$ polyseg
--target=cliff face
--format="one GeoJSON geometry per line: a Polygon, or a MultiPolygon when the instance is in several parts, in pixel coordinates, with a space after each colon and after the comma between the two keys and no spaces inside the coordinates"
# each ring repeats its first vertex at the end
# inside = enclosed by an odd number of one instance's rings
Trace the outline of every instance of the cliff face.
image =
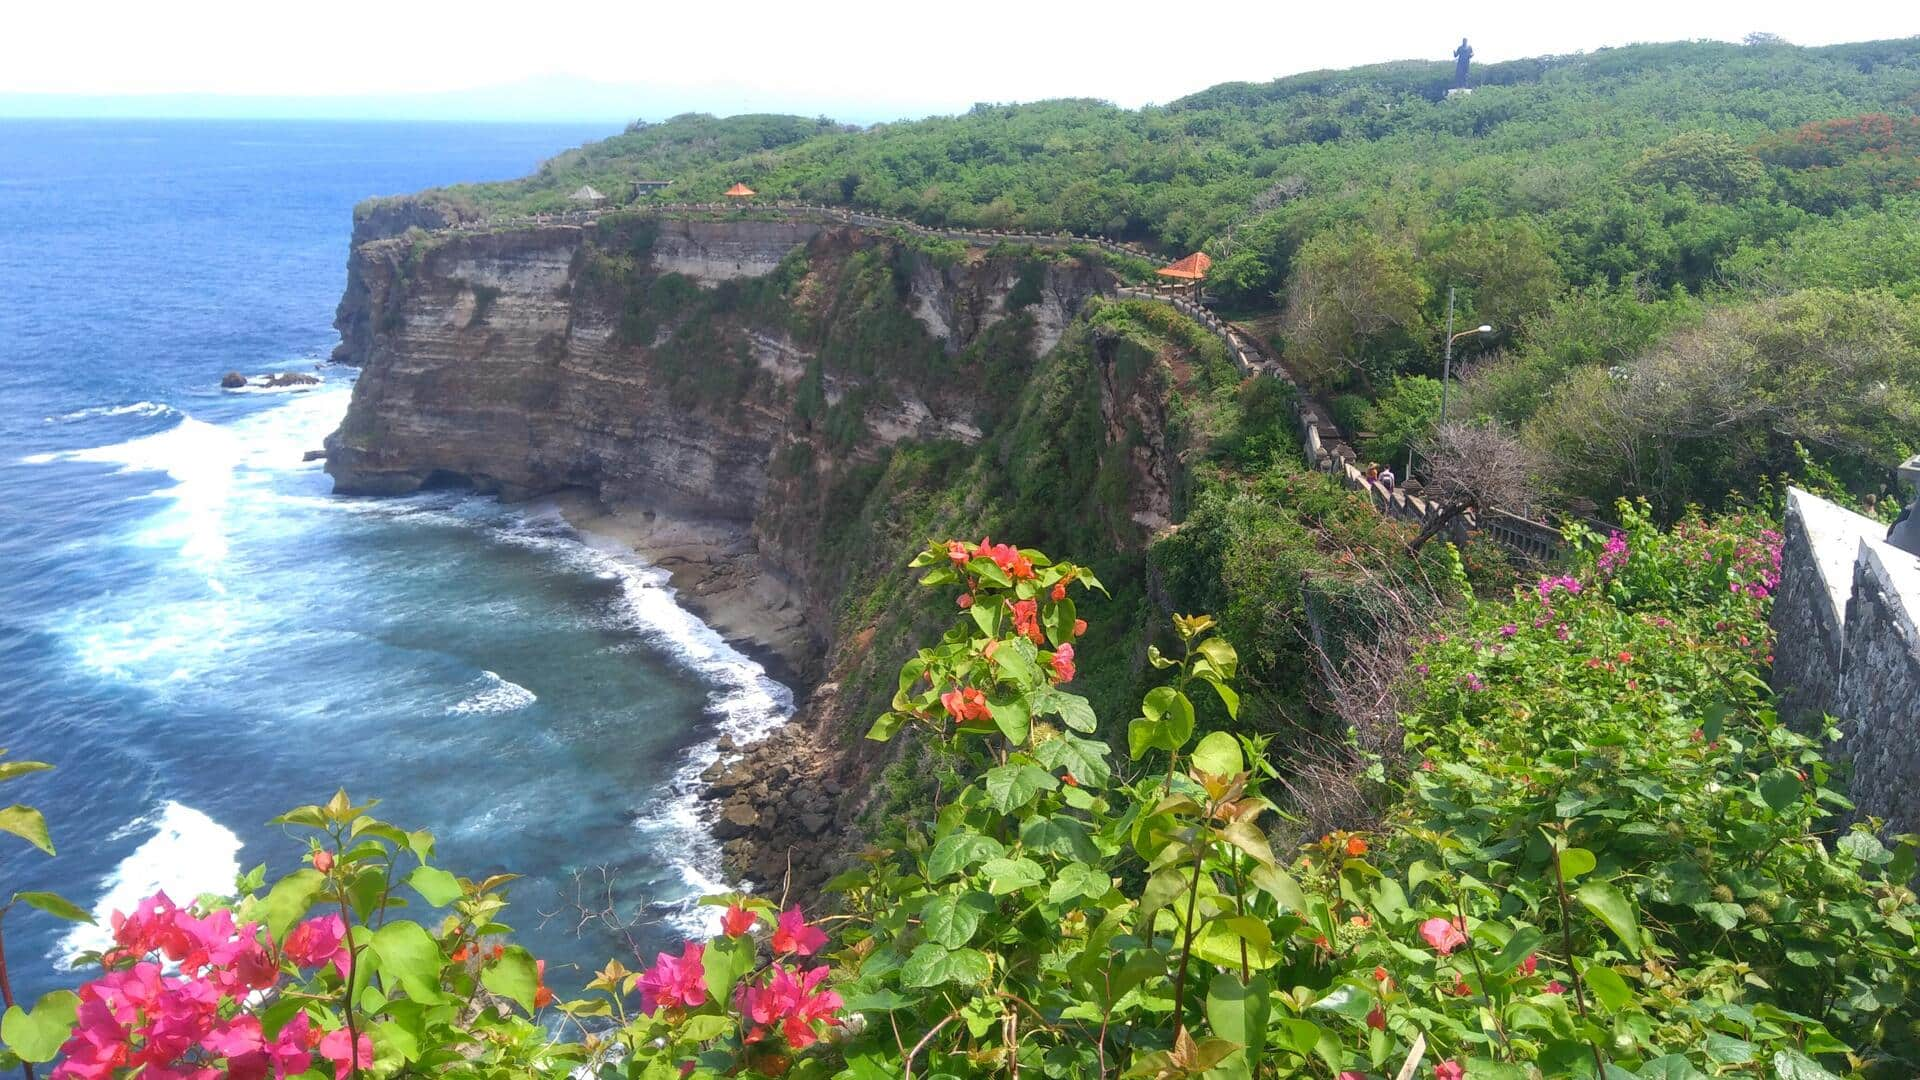
{"type": "MultiPolygon", "coordinates": [[[[1011,315],[1008,299],[1024,281],[1019,349],[1028,360],[1053,344],[1087,298],[1104,288],[1103,272],[1074,262],[1034,264],[980,257],[947,263],[862,233],[790,221],[637,221],[376,239],[355,246],[344,310],[342,358],[363,368],[347,418],[328,442],[328,469],[341,493],[394,494],[455,482],[516,500],[565,491],[587,492],[605,507],[656,514],[662,525],[637,541],[673,563],[706,554],[689,586],[715,593],[758,592],[777,610],[798,601],[812,630],[798,641],[789,626],[764,633],[749,616],[727,629],[766,639],[803,672],[813,670],[826,643],[827,593],[797,586],[817,578],[814,549],[835,476],[851,462],[878,460],[903,441],[977,441],[986,401],[968,386],[969,350],[1011,315]],[[710,555],[721,533],[731,556],[718,566],[710,555]]],[[[366,225],[370,231],[418,223],[412,215],[366,225]]]]}
{"type": "MultiPolygon", "coordinates": [[[[972,530],[994,515],[981,498],[1094,523],[1093,551],[1133,551],[1171,516],[1176,459],[1167,437],[1167,392],[1175,373],[1152,353],[1074,324],[1089,299],[1111,289],[1106,271],[1068,258],[923,249],[856,229],[788,221],[631,219],[496,232],[404,233],[357,244],[342,319],[342,357],[363,367],[343,426],[329,438],[327,468],[341,493],[392,494],[457,483],[512,499],[556,495],[585,529],[616,534],[672,573],[683,596],[723,633],[776,652],[811,699],[787,731],[714,773],[721,836],[736,870],[760,883],[779,879],[791,860],[798,889],[819,883],[874,790],[881,765],[854,733],[932,613],[901,567],[926,530],[972,530]],[[1057,505],[1063,494],[984,493],[1010,476],[1055,486],[1082,504],[1057,505]],[[1084,463],[1080,474],[1005,461],[1008,456],[1084,463]]],[[[418,222],[404,214],[368,230],[418,222]]]]}

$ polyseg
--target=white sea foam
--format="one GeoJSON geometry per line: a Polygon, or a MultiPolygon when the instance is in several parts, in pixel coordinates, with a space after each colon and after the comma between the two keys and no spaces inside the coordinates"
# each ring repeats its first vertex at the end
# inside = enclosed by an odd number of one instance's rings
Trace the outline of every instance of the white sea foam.
{"type": "Polygon", "coordinates": [[[69,423],[101,417],[130,415],[145,417],[154,417],[174,414],[175,410],[170,405],[148,401],[140,401],[135,403],[113,406],[98,406],[77,410],[57,416],[48,416],[43,421],[47,423],[69,423]]]}
{"type": "Polygon", "coordinates": [[[483,671],[479,680],[480,688],[448,709],[448,715],[489,715],[514,711],[532,705],[538,700],[536,695],[525,687],[503,678],[493,671],[483,671]]]}
{"type": "Polygon", "coordinates": [[[110,917],[114,911],[129,912],[142,900],[161,890],[182,905],[204,893],[230,893],[240,870],[238,856],[242,844],[238,836],[199,810],[168,800],[153,812],[136,819],[114,834],[114,840],[133,832],[151,829],[151,834],[100,883],[102,894],[93,909],[98,924],[77,926],[60,941],[53,959],[63,965],[82,951],[106,949],[111,943],[110,917]]]}
{"type": "Polygon", "coordinates": [[[661,792],[638,811],[634,827],[647,834],[657,857],[674,869],[686,887],[681,897],[655,897],[653,908],[680,931],[689,935],[717,932],[719,909],[697,905],[699,897],[732,887],[712,828],[717,807],[703,797],[702,773],[720,757],[719,738],[724,734],[741,747],[765,738],[789,719],[793,711],[793,692],[679,603],[667,574],[612,540],[573,531],[555,511],[526,512],[513,527],[497,531],[502,540],[547,551],[594,576],[620,584],[622,624],[710,687],[705,708],[715,735],[691,747],[661,792]]]}

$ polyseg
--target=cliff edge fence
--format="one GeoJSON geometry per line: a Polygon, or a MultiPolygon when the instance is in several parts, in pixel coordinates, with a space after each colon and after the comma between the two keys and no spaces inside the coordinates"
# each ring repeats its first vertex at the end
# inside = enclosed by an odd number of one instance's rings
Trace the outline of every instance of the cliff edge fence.
{"type": "Polygon", "coordinates": [[[1840,747],[1855,769],[1851,792],[1858,816],[1882,818],[1888,835],[1920,831],[1920,688],[1920,557],[1885,542],[1887,526],[1797,488],[1788,493],[1780,584],[1772,615],[1776,638],[1773,680],[1782,719],[1803,729],[1819,726],[1823,717],[1834,717],[1843,731],[1840,747]]]}
{"type": "MultiPolygon", "coordinates": [[[[403,203],[380,207],[357,220],[353,246],[419,229],[431,234],[470,235],[548,228],[587,228],[612,215],[694,218],[714,215],[737,220],[768,216],[797,224],[900,230],[917,236],[985,247],[1007,244],[1058,250],[1087,246],[1112,256],[1154,264],[1161,257],[1143,247],[1092,235],[930,227],[908,219],[828,205],[774,200],[749,204],[697,202],[663,203],[590,209],[564,213],[453,220],[434,207],[403,203]]],[[[1246,376],[1268,374],[1288,382],[1296,391],[1298,432],[1306,461],[1366,496],[1379,512],[1424,526],[1444,509],[1404,489],[1390,489],[1368,478],[1354,465],[1355,455],[1330,417],[1331,413],[1253,334],[1179,293],[1160,288],[1115,283],[1111,296],[1167,304],[1221,339],[1237,368],[1246,376]]],[[[1456,543],[1478,533],[1528,561],[1547,562],[1564,552],[1565,542],[1558,527],[1496,509],[1461,515],[1450,532],[1456,543]]],[[[343,298],[339,321],[343,340],[335,359],[364,355],[367,328],[343,298]]],[[[704,265],[705,276],[727,276],[726,267],[704,265]]],[[[771,267],[737,268],[748,275],[771,267]]],[[[349,280],[349,294],[360,283],[349,280]]]]}

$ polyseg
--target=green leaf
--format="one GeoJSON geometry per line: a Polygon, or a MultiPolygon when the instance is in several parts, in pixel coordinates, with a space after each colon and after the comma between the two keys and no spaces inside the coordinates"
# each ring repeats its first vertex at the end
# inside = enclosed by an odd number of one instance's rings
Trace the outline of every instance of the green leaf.
{"type": "Polygon", "coordinates": [[[1191,702],[1184,694],[1170,686],[1159,686],[1148,692],[1143,702],[1143,710],[1147,719],[1160,722],[1164,740],[1163,749],[1177,750],[1185,746],[1191,737],[1194,725],[1194,710],[1191,702]]]}
{"type": "Polygon", "coordinates": [[[1128,727],[1128,746],[1130,759],[1137,760],[1150,750],[1156,748],[1167,749],[1164,723],[1146,718],[1137,718],[1130,721],[1128,727]]]}
{"type": "Polygon", "coordinates": [[[1543,940],[1541,932],[1530,926],[1522,926],[1515,931],[1492,961],[1490,967],[1495,973],[1504,974],[1515,969],[1525,960],[1526,956],[1534,952],[1543,940]]]}
{"type": "Polygon", "coordinates": [[[1054,688],[1047,688],[1035,694],[1031,705],[1037,714],[1058,714],[1069,728],[1088,734],[1095,732],[1098,727],[1097,717],[1088,699],[1079,695],[1065,692],[1054,688]]]}
{"type": "Polygon", "coordinates": [[[1003,703],[989,700],[989,708],[995,724],[1006,738],[1015,745],[1024,745],[1028,738],[1031,726],[1029,709],[1024,697],[1015,696],[1003,703]]]}
{"type": "Polygon", "coordinates": [[[994,896],[1004,895],[1042,883],[1047,876],[1038,864],[1024,857],[992,859],[983,864],[981,871],[989,880],[989,890],[994,896]]]}
{"type": "Polygon", "coordinates": [[[1715,1032],[1706,1035],[1701,1046],[1708,1057],[1717,1063],[1729,1065],[1742,1064],[1752,1060],[1755,1050],[1753,1044],[1744,1040],[1715,1032]]]}
{"type": "Polygon", "coordinates": [[[734,988],[739,979],[753,971],[756,964],[756,947],[752,938],[744,935],[736,938],[720,937],[710,942],[703,953],[704,980],[711,998],[722,1003],[731,1001],[734,988]]]}
{"type": "MultiPolygon", "coordinates": [[[[423,927],[411,921],[398,921],[385,924],[371,936],[370,948],[377,958],[381,974],[404,987],[410,998],[425,1003],[434,1003],[441,1000],[439,977],[443,961],[438,945],[423,927]]],[[[533,992],[529,989],[522,1004],[530,1008],[533,992]]],[[[492,988],[493,984],[484,974],[482,982],[492,988]]],[[[498,990],[510,997],[515,996],[505,990],[498,990]]]]}
{"type": "Polygon", "coordinates": [[[1307,906],[1303,890],[1289,872],[1276,866],[1256,864],[1249,873],[1248,880],[1271,896],[1279,903],[1282,912],[1304,912],[1307,906]]]}
{"type": "Polygon", "coordinates": [[[1222,679],[1232,679],[1236,676],[1238,659],[1236,651],[1226,639],[1219,637],[1210,637],[1202,640],[1194,649],[1222,679]]]}
{"type": "Polygon", "coordinates": [[[1762,798],[1768,806],[1776,812],[1783,811],[1798,802],[1805,791],[1805,785],[1794,772],[1783,769],[1775,769],[1763,775],[1759,782],[1759,790],[1762,798]]]}
{"type": "Polygon", "coordinates": [[[1870,832],[1860,828],[1840,838],[1836,845],[1838,851],[1859,860],[1873,864],[1880,864],[1890,861],[1893,857],[1879,840],[1870,832]]]}
{"type": "Polygon", "coordinates": [[[96,920],[92,915],[58,894],[50,892],[29,891],[14,894],[14,899],[62,919],[79,923],[94,924],[96,920]]]}
{"type": "Polygon", "coordinates": [[[1061,868],[1051,885],[1048,898],[1050,903],[1059,904],[1081,897],[1097,900],[1106,895],[1112,887],[1111,878],[1103,871],[1085,863],[1073,862],[1061,868]]]}
{"type": "Polygon", "coordinates": [[[1034,757],[1049,769],[1061,769],[1073,776],[1077,783],[1091,787],[1102,787],[1111,780],[1111,769],[1106,760],[1108,749],[1106,744],[1065,733],[1039,744],[1034,749],[1034,757]]]}
{"type": "Polygon", "coordinates": [[[77,1016],[78,998],[72,991],[58,990],[41,997],[30,1012],[16,1005],[8,1009],[0,1019],[0,1041],[23,1061],[35,1063],[51,1062],[71,1034],[77,1016]]]}
{"type": "Polygon", "coordinates": [[[941,894],[930,897],[920,910],[923,931],[929,940],[951,949],[965,946],[973,937],[984,914],[992,910],[994,905],[989,897],[976,891],[962,894],[941,894]]]}
{"type": "MultiPolygon", "coordinates": [[[[506,946],[500,958],[487,964],[480,974],[481,983],[491,992],[514,1001],[530,1014],[534,1011],[538,984],[538,971],[535,959],[525,948],[517,945],[506,946]]],[[[377,952],[381,949],[381,938],[392,925],[410,925],[406,924],[391,924],[375,935],[374,946],[377,952]]],[[[438,951],[436,947],[432,953],[435,983],[438,975],[438,951]]],[[[407,984],[409,995],[419,1000],[431,1000],[416,993],[412,984],[407,984]]],[[[382,951],[382,971],[386,970],[386,955],[382,951]]]]}
{"type": "Polygon", "coordinates": [[[951,949],[934,942],[927,942],[918,947],[900,968],[901,985],[920,988],[936,986],[949,982],[965,985],[983,983],[991,974],[991,964],[985,955],[973,949],[951,949]]]}
{"type": "Polygon", "coordinates": [[[1840,1080],[1837,1076],[1797,1050],[1789,1048],[1776,1051],[1772,1059],[1773,1074],[1776,1080],[1840,1080]]]}
{"type": "Polygon", "coordinates": [[[55,849],[50,839],[44,817],[41,812],[31,807],[17,804],[0,810],[0,831],[7,832],[26,840],[49,855],[55,855],[55,849]]]}
{"type": "Polygon", "coordinates": [[[1034,765],[1022,762],[1015,762],[990,769],[984,778],[985,789],[994,808],[1004,814],[1025,806],[1039,793],[1056,789],[1060,784],[1050,773],[1034,765]]]}
{"type": "Polygon", "coordinates": [[[1595,855],[1587,849],[1574,847],[1561,851],[1559,857],[1562,882],[1570,883],[1595,869],[1597,863],[1595,855]]]}
{"type": "Polygon", "coordinates": [[[1608,966],[1595,962],[1577,961],[1586,986],[1600,1003],[1610,1011],[1618,1011],[1633,1001],[1633,994],[1623,978],[1608,966]]]}
{"type": "Polygon", "coordinates": [[[1091,862],[1099,860],[1099,853],[1089,837],[1085,824],[1075,818],[1063,814],[1031,818],[1021,826],[1020,843],[1029,851],[1056,855],[1091,862]]]}
{"type": "Polygon", "coordinates": [[[1642,1080],[1707,1080],[1706,1075],[1693,1066],[1683,1055],[1667,1055],[1646,1062],[1636,1074],[1642,1080]]]}
{"type": "Polygon", "coordinates": [[[443,907],[452,903],[464,894],[456,876],[442,869],[423,865],[413,869],[406,882],[432,906],[443,907]]]}
{"type": "Polygon", "coordinates": [[[316,870],[307,868],[294,871],[276,882],[263,902],[261,918],[274,940],[282,940],[289,929],[308,912],[325,887],[326,877],[316,870]]]}
{"type": "Polygon", "coordinates": [[[1208,989],[1205,1007],[1209,1025],[1214,1034],[1246,1048],[1246,1059],[1249,1065],[1257,1066],[1262,1057],[1270,1008],[1271,988],[1264,975],[1256,975],[1244,986],[1235,974],[1223,971],[1215,975],[1208,989]]]}
{"type": "Polygon", "coordinates": [[[1005,854],[1006,849],[1000,842],[977,832],[963,829],[942,838],[936,842],[928,858],[927,878],[931,882],[936,882],[983,861],[997,858],[1005,854]]]}
{"type": "Polygon", "coordinates": [[[1224,732],[1214,732],[1204,736],[1192,752],[1190,760],[1192,767],[1202,772],[1217,775],[1235,775],[1245,769],[1244,758],[1237,739],[1224,732]]]}
{"type": "Polygon", "coordinates": [[[1636,955],[1640,952],[1639,929],[1635,912],[1631,904],[1623,894],[1609,883],[1598,881],[1589,881],[1577,890],[1576,895],[1580,902],[1604,922],[1619,938],[1629,953],[1636,955]]]}
{"type": "Polygon", "coordinates": [[[1152,915],[1187,890],[1186,877],[1176,868],[1167,868],[1152,874],[1144,887],[1138,904],[1139,914],[1143,921],[1150,920],[1152,915]]]}
{"type": "Polygon", "coordinates": [[[1693,905],[1693,910],[1711,921],[1722,930],[1731,930],[1737,927],[1745,916],[1745,909],[1740,904],[1720,902],[1706,902],[1693,905]]]}
{"type": "Polygon", "coordinates": [[[877,718],[866,734],[866,739],[883,743],[889,741],[904,725],[909,718],[904,714],[895,712],[886,712],[877,718]]]}

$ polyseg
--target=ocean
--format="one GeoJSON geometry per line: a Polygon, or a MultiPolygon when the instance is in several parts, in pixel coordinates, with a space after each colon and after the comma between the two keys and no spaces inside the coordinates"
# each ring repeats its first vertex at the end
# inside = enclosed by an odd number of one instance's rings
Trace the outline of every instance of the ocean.
{"type": "MultiPolygon", "coordinates": [[[[447,491],[389,500],[334,497],[319,462],[302,462],[343,416],[355,370],[328,364],[354,203],[364,197],[524,174],[549,155],[611,132],[595,128],[273,122],[0,121],[0,626],[0,748],[56,766],[0,788],[0,803],[29,802],[46,812],[58,857],[0,842],[0,892],[53,888],[104,917],[161,887],[178,899],[230,889],[234,875],[264,861],[274,875],[293,868],[302,846],[270,818],[342,787],[400,825],[434,831],[440,864],[466,876],[518,872],[506,918],[564,988],[611,956],[662,949],[709,923],[691,899],[725,885],[694,791],[719,733],[750,739],[791,713],[790,692],[676,603],[662,573],[624,552],[577,534],[551,512],[447,491]],[[324,382],[309,389],[222,391],[226,371],[317,373],[324,382]]],[[[67,960],[106,936],[19,908],[3,924],[14,991],[26,998],[78,980],[67,960]]]]}

